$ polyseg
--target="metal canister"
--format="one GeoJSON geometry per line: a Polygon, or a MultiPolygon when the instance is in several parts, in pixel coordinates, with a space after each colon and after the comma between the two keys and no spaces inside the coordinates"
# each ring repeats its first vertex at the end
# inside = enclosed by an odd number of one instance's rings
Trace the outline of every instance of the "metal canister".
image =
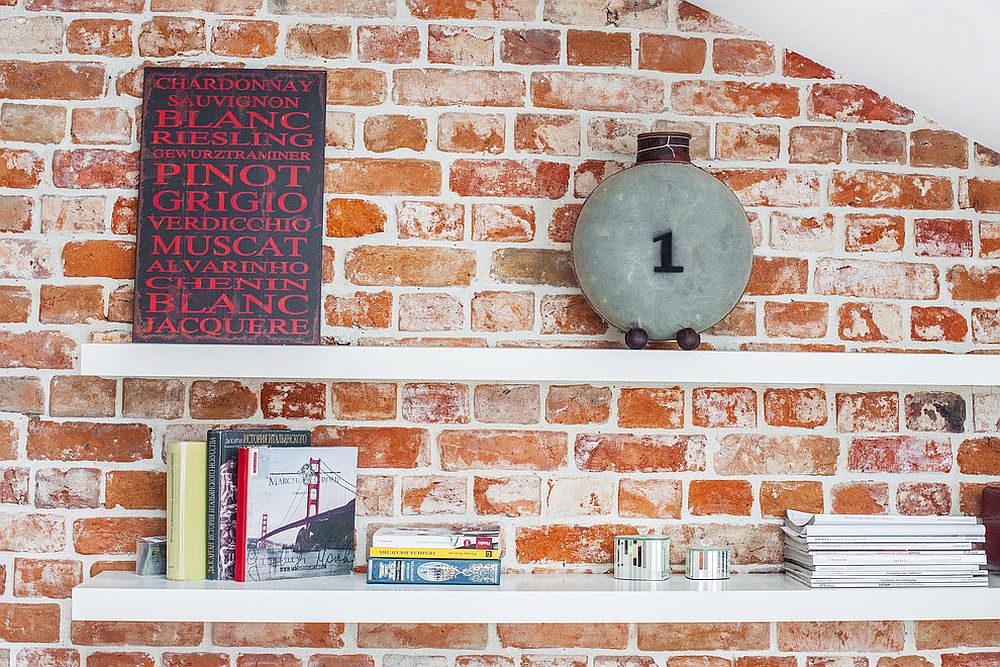
{"type": "Polygon", "coordinates": [[[686,578],[696,580],[710,580],[729,579],[730,573],[731,549],[719,547],[692,547],[687,550],[686,571],[686,578]]]}
{"type": "Polygon", "coordinates": [[[658,581],[667,579],[670,573],[669,552],[669,537],[629,535],[615,537],[614,579],[658,581]]]}

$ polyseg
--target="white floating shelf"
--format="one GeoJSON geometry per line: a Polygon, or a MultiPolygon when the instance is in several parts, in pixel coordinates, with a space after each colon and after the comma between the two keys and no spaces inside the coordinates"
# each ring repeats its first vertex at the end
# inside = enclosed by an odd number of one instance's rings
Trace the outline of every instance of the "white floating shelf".
{"type": "Polygon", "coordinates": [[[366,585],[362,575],[245,584],[211,581],[168,582],[163,577],[141,577],[130,573],[105,572],[72,589],[72,620],[78,621],[326,622],[445,623],[461,622],[492,623],[603,622],[712,622],[854,620],[927,620],[996,618],[1000,604],[1000,577],[992,576],[990,588],[810,589],[780,574],[748,574],[717,582],[694,582],[676,574],[664,582],[616,582],[610,575],[504,575],[501,586],[416,586],[366,585]]]}
{"type": "Polygon", "coordinates": [[[811,385],[1000,386],[1000,355],[701,351],[502,348],[437,348],[330,346],[270,346],[142,344],[84,344],[81,353],[81,372],[86,375],[144,377],[265,378],[364,380],[424,380],[447,381],[678,383],[811,385]]]}

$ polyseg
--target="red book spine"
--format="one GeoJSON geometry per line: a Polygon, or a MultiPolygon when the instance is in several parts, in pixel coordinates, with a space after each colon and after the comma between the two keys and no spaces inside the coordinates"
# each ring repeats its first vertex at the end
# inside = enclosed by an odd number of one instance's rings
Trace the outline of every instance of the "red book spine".
{"type": "Polygon", "coordinates": [[[248,494],[247,490],[248,484],[250,457],[250,449],[241,447],[238,452],[237,469],[237,498],[236,521],[236,541],[234,581],[241,582],[246,582],[247,530],[248,494]]]}

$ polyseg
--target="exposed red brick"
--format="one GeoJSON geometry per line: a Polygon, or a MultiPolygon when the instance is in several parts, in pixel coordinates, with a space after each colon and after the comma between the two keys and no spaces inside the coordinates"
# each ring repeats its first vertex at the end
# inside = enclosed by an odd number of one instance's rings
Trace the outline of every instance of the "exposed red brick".
{"type": "Polygon", "coordinates": [[[904,641],[904,624],[900,621],[824,621],[822,622],[780,622],[777,627],[778,635],[777,639],[779,649],[783,651],[833,651],[837,652],[856,651],[895,652],[903,650],[904,641]]]}
{"type": "MultiPolygon", "coordinates": [[[[76,552],[84,555],[105,554],[135,554],[135,542],[141,538],[165,534],[166,527],[164,518],[126,517],[107,518],[85,518],[75,520],[73,524],[73,539],[76,552]]],[[[83,643],[76,640],[74,635],[74,643],[83,643]]]]}
{"type": "Polygon", "coordinates": [[[822,258],[817,262],[814,289],[817,294],[914,300],[934,299],[939,296],[937,267],[931,264],[831,259],[822,258]]]}
{"type": "Polygon", "coordinates": [[[881,121],[901,125],[910,124],[914,118],[914,112],[863,86],[852,84],[814,84],[810,91],[808,103],[808,117],[814,120],[833,120],[845,122],[860,122],[881,121]]]}
{"type": "Polygon", "coordinates": [[[692,391],[692,422],[695,426],[708,427],[730,427],[751,428],[756,426],[756,394],[752,388],[697,388],[692,391]]]}
{"type": "Polygon", "coordinates": [[[829,317],[827,304],[820,302],[804,302],[800,301],[784,302],[767,301],[764,305],[764,323],[765,331],[769,336],[778,337],[785,336],[795,338],[821,338],[826,336],[829,317]]]}
{"type": "Polygon", "coordinates": [[[700,471],[705,469],[705,450],[706,442],[703,436],[674,436],[613,434],[581,434],[577,436],[574,448],[577,468],[594,471],[661,472],[700,471]]]}
{"type": "Polygon", "coordinates": [[[749,515],[753,502],[753,492],[750,483],[744,480],[693,480],[689,483],[688,492],[688,503],[689,511],[694,515],[749,515]]]}
{"type": "Polygon", "coordinates": [[[964,316],[950,308],[942,306],[932,306],[924,307],[914,306],[911,310],[911,336],[913,340],[933,342],[939,341],[960,342],[968,337],[969,326],[964,316]]]}
{"type": "Polygon", "coordinates": [[[943,218],[916,218],[914,222],[914,232],[915,254],[923,256],[952,257],[971,257],[973,252],[973,233],[971,220],[943,218]]]}
{"type": "Polygon", "coordinates": [[[968,140],[959,133],[945,130],[921,129],[915,129],[910,134],[910,164],[915,167],[953,167],[964,168],[968,167],[968,140]]]}
{"type": "Polygon", "coordinates": [[[197,380],[191,384],[189,400],[191,417],[197,419],[245,419],[257,414],[257,396],[251,388],[236,380],[197,380]]]}
{"type": "Polygon", "coordinates": [[[518,563],[546,562],[565,563],[610,563],[614,536],[636,533],[634,527],[623,525],[609,525],[599,524],[586,526],[572,525],[548,525],[536,527],[521,527],[517,529],[515,543],[518,563]]]}
{"type": "Polygon", "coordinates": [[[501,644],[506,647],[521,648],[556,648],[566,646],[586,648],[622,649],[626,647],[628,630],[627,624],[609,623],[576,624],[566,623],[523,624],[511,623],[502,623],[497,625],[497,631],[501,644]]]}
{"type": "Polygon", "coordinates": [[[327,201],[326,235],[334,237],[357,237],[384,232],[387,216],[377,204],[369,200],[345,198],[336,198],[327,201]]]}
{"type": "Polygon", "coordinates": [[[428,450],[428,434],[424,429],[395,427],[321,426],[313,430],[313,445],[318,446],[340,446],[357,447],[359,451],[359,467],[381,467],[412,468],[426,465],[429,457],[428,450]]]}
{"type": "Polygon", "coordinates": [[[849,213],[845,217],[845,251],[850,252],[896,252],[902,250],[905,237],[905,222],[902,216],[881,214],[873,215],[849,213]]]}
{"type": "Polygon", "coordinates": [[[850,131],[847,136],[847,155],[848,161],[856,163],[879,164],[906,164],[906,133],[896,130],[865,128],[857,128],[850,131]]]}
{"type": "Polygon", "coordinates": [[[941,483],[917,482],[902,482],[897,489],[896,503],[898,512],[902,515],[949,515],[951,508],[951,491],[947,484],[941,483]]]}
{"type": "Polygon", "coordinates": [[[733,434],[722,437],[720,451],[715,454],[714,464],[715,472],[724,475],[775,474],[798,474],[831,475],[835,473],[840,445],[836,438],[817,436],[770,436],[754,434],[733,434]]]}
{"type": "Polygon", "coordinates": [[[823,487],[821,482],[815,481],[762,481],[759,494],[761,510],[761,516],[785,518],[787,510],[791,509],[813,513],[822,513],[824,509],[823,487]]]}
{"type": "Polygon", "coordinates": [[[513,477],[499,478],[474,477],[473,486],[473,497],[476,513],[480,515],[499,515],[506,516],[539,515],[541,510],[541,480],[535,475],[522,475],[513,477]]]}
{"type": "Polygon", "coordinates": [[[396,649],[419,648],[474,649],[485,647],[488,634],[487,624],[432,624],[362,623],[358,625],[358,647],[363,648],[389,648],[396,649]]]}
{"type": "Polygon", "coordinates": [[[460,204],[446,204],[434,202],[412,201],[402,201],[397,208],[397,229],[400,239],[416,238],[459,241],[463,239],[465,232],[465,207],[460,204]]]}
{"type": "Polygon", "coordinates": [[[508,159],[482,160],[461,159],[453,162],[450,171],[450,186],[452,191],[463,196],[498,197],[527,197],[556,199],[562,197],[568,189],[569,166],[564,164],[534,160],[524,160],[520,161],[508,159]]]}
{"type": "Polygon", "coordinates": [[[104,66],[96,63],[47,61],[43,62],[9,61],[0,61],[0,97],[7,99],[41,99],[86,100],[99,98],[104,93],[105,73],[104,66]]]}
{"type": "Polygon", "coordinates": [[[831,70],[802,55],[790,50],[785,50],[784,55],[782,74],[787,77],[796,78],[821,79],[828,79],[836,77],[835,73],[831,70]]]}
{"type": "Polygon", "coordinates": [[[142,424],[101,424],[81,422],[56,422],[40,420],[31,420],[28,425],[27,452],[29,458],[66,461],[114,461],[125,462],[151,458],[150,428],[142,424]]]}
{"type": "Polygon", "coordinates": [[[469,285],[475,272],[475,256],[471,250],[455,248],[377,246],[358,246],[349,251],[345,261],[345,270],[348,278],[353,284],[370,286],[381,285],[403,285],[429,287],[438,287],[452,285],[469,285]]]}
{"type": "Polygon", "coordinates": [[[878,172],[857,172],[851,173],[838,171],[833,173],[830,183],[829,201],[832,206],[844,206],[878,208],[896,208],[920,210],[937,210],[950,209],[953,204],[953,192],[950,179],[945,177],[914,174],[901,174],[878,172]]]}
{"type": "Polygon", "coordinates": [[[670,94],[671,108],[676,112],[687,115],[721,115],[793,118],[799,114],[799,101],[798,90],[791,86],[769,83],[747,83],[735,81],[720,81],[698,80],[696,81],[679,81],[672,85],[670,94]]]}
{"type": "Polygon", "coordinates": [[[398,104],[424,106],[443,106],[458,105],[504,107],[519,107],[523,105],[526,88],[525,80],[520,73],[508,71],[493,71],[455,70],[436,68],[421,69],[402,69],[393,71],[393,100],[398,104]]]}
{"type": "Polygon", "coordinates": [[[770,44],[758,40],[738,38],[727,38],[725,39],[715,39],[713,43],[713,69],[716,73],[741,75],[760,76],[773,72],[775,67],[774,50],[770,44]]]}
{"type": "Polygon", "coordinates": [[[503,152],[505,144],[505,122],[503,116],[495,114],[481,114],[462,112],[446,112],[438,116],[438,131],[437,140],[439,149],[444,151],[466,153],[485,153],[494,154],[503,152]]]}
{"type": "MultiPolygon", "coordinates": [[[[305,58],[320,57],[329,59],[350,57],[351,49],[351,29],[347,26],[335,26],[319,24],[298,24],[289,28],[286,38],[285,55],[291,58],[305,58]]],[[[359,58],[363,62],[369,60],[366,56],[367,52],[361,45],[367,44],[366,37],[371,28],[362,26],[358,28],[359,58]]]]}
{"type": "MultiPolygon", "coordinates": [[[[500,282],[529,285],[546,285],[562,287],[576,286],[577,282],[573,268],[570,253],[561,250],[526,248],[505,248],[493,252],[490,275],[500,282]]],[[[553,305],[557,305],[559,300],[552,300],[553,305]]]]}
{"type": "Polygon", "coordinates": [[[264,382],[261,388],[261,408],[265,418],[314,419],[324,419],[326,412],[325,396],[326,392],[326,385],[322,383],[296,382],[264,382]]]}
{"type": "Polygon", "coordinates": [[[14,595],[20,597],[69,598],[73,587],[83,581],[82,562],[73,560],[57,560],[26,558],[14,558],[13,587],[14,595]]]}
{"type": "Polygon", "coordinates": [[[112,509],[118,507],[122,507],[126,509],[166,509],[166,476],[164,472],[160,471],[126,470],[116,470],[107,472],[105,488],[105,507],[112,509]]]}
{"type": "MultiPolygon", "coordinates": [[[[643,623],[637,626],[637,640],[639,649],[645,651],[751,650],[767,649],[770,645],[770,626],[766,623],[643,623]]],[[[705,667],[714,667],[707,663],[705,667]]]]}
{"type": "Polygon", "coordinates": [[[948,472],[951,468],[952,449],[949,440],[910,436],[883,436],[871,438],[853,438],[848,451],[848,465],[850,470],[862,472],[889,472],[896,473],[919,472],[948,472]]]}
{"type": "Polygon", "coordinates": [[[532,102],[537,106],[547,108],[604,111],[633,112],[654,112],[664,110],[664,83],[656,79],[625,74],[615,74],[571,72],[536,72],[531,75],[532,102]]]}
{"type": "MultiPolygon", "coordinates": [[[[154,622],[120,622],[76,621],[71,624],[70,639],[75,644],[85,646],[121,646],[125,645],[179,647],[197,646],[202,642],[204,631],[204,623],[154,622]]],[[[187,667],[184,662],[172,656],[171,661],[174,665],[187,667]]],[[[188,663],[201,667],[199,662],[188,663]]]]}
{"type": "Polygon", "coordinates": [[[831,127],[799,126],[789,129],[789,163],[812,163],[819,164],[840,163],[842,155],[842,140],[843,132],[841,128],[831,127]]]}
{"type": "Polygon", "coordinates": [[[640,37],[639,48],[639,69],[678,73],[698,73],[704,70],[706,59],[706,42],[702,38],[673,35],[651,34],[642,33],[640,37]]]}
{"type": "Polygon", "coordinates": [[[567,457],[567,441],[565,433],[542,431],[496,430],[481,429],[464,431],[448,430],[441,432],[437,439],[440,452],[442,469],[450,471],[471,469],[534,470],[555,470],[566,465],[567,457]]]}
{"type": "Polygon", "coordinates": [[[345,158],[341,159],[326,159],[325,184],[326,192],[330,194],[348,194],[434,196],[441,193],[441,167],[438,162],[418,159],[364,158],[345,158]]]}
{"type": "Polygon", "coordinates": [[[506,63],[523,65],[542,64],[558,64],[561,47],[559,31],[547,29],[505,29],[502,33],[502,38],[500,54],[501,60],[506,63]]]}
{"type": "Polygon", "coordinates": [[[949,269],[946,276],[951,296],[954,300],[969,301],[994,301],[1000,298],[1000,268],[993,266],[980,267],[976,266],[969,267],[957,264],[949,269]]]}
{"type": "Polygon", "coordinates": [[[841,305],[838,311],[838,332],[841,339],[845,340],[871,342],[890,341],[897,341],[901,339],[903,334],[902,314],[898,305],[874,302],[869,303],[848,302],[841,305]]]}

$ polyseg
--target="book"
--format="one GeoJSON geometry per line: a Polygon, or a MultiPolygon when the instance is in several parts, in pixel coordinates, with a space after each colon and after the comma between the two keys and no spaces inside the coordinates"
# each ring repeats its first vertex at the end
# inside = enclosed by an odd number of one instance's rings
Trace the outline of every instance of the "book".
{"type": "Polygon", "coordinates": [[[788,572],[788,576],[802,584],[814,588],[892,588],[955,587],[989,587],[988,577],[981,576],[934,580],[930,579],[880,578],[875,577],[833,580],[829,579],[820,579],[804,576],[796,573],[788,572]]]}
{"type": "Polygon", "coordinates": [[[828,537],[810,538],[802,538],[798,536],[785,534],[784,539],[786,545],[805,551],[844,550],[902,551],[941,550],[971,550],[975,548],[972,541],[953,541],[954,538],[942,536],[909,537],[905,536],[887,537],[884,542],[868,537],[855,537],[833,538],[828,537]]]}
{"type": "Polygon", "coordinates": [[[499,550],[500,530],[498,526],[478,527],[405,527],[385,526],[376,530],[372,537],[371,546],[376,547],[467,549],[499,550]]]}
{"type": "Polygon", "coordinates": [[[369,552],[369,557],[393,558],[451,559],[468,560],[496,560],[500,558],[500,550],[461,548],[420,548],[386,547],[370,547],[369,552]]]}
{"type": "Polygon", "coordinates": [[[385,583],[430,584],[456,584],[499,585],[501,572],[500,562],[495,560],[433,559],[413,559],[368,558],[367,582],[372,584],[385,583]]]}
{"type": "Polygon", "coordinates": [[[888,565],[977,564],[986,564],[985,552],[980,550],[953,552],[862,553],[850,552],[835,552],[815,553],[801,552],[785,547],[785,559],[811,567],[818,565],[888,565]]]}
{"type": "Polygon", "coordinates": [[[207,530],[206,575],[208,579],[233,579],[235,559],[236,494],[237,454],[239,448],[245,446],[298,447],[309,447],[311,434],[305,430],[249,429],[213,429],[208,432],[207,457],[207,530]]]}
{"type": "Polygon", "coordinates": [[[166,578],[173,580],[204,579],[206,574],[206,482],[207,442],[174,442],[167,445],[166,461],[167,493],[167,547],[166,578]]]}
{"type": "Polygon", "coordinates": [[[976,523],[960,523],[943,522],[939,524],[931,523],[898,523],[886,522],[882,523],[864,522],[841,524],[809,524],[805,526],[791,525],[787,523],[781,529],[787,534],[804,537],[817,537],[868,536],[881,538],[896,537],[946,536],[982,542],[985,534],[985,525],[976,523]]]}
{"type": "Polygon", "coordinates": [[[887,523],[902,524],[975,524],[979,523],[978,518],[971,516],[931,515],[879,515],[857,514],[816,514],[790,509],[786,513],[786,524],[791,524],[796,526],[819,525],[839,525],[874,524],[883,525],[887,523]]]}
{"type": "Polygon", "coordinates": [[[236,581],[257,581],[352,573],[354,564],[354,527],[357,467],[357,449],[350,447],[242,447],[238,452],[236,547],[234,577],[236,581]]]}
{"type": "Polygon", "coordinates": [[[825,578],[847,578],[869,576],[905,576],[909,577],[920,576],[963,575],[967,576],[976,575],[983,572],[978,564],[953,564],[927,565],[923,564],[914,566],[900,565],[857,565],[831,566],[821,565],[807,568],[792,561],[785,560],[784,564],[785,570],[791,572],[798,571],[809,576],[825,578]]]}

